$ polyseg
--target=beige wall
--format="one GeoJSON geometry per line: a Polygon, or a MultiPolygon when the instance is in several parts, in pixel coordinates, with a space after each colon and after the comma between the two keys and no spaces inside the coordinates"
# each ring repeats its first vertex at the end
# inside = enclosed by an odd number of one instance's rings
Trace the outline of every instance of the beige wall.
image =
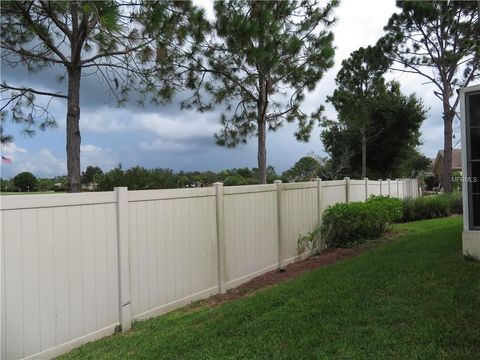
{"type": "Polygon", "coordinates": [[[479,260],[480,260],[480,231],[463,231],[463,254],[466,256],[471,256],[479,260]]]}
{"type": "MultiPolygon", "coordinates": [[[[347,180],[248,186],[184,189],[129,191],[121,187],[114,192],[50,195],[2,196],[0,209],[1,237],[1,359],[54,357],[84,343],[112,333],[120,323],[127,329],[133,321],[158,315],[218,292],[222,289],[234,287],[278,266],[302,258],[297,248],[298,237],[312,231],[321,222],[321,214],[328,205],[346,201],[347,180]]],[[[349,191],[351,200],[363,200],[370,195],[380,193],[380,182],[353,179],[349,191]]],[[[395,195],[418,197],[418,186],[415,180],[390,181],[390,194],[395,195]]],[[[383,194],[388,195],[388,182],[383,180],[383,194]]]]}

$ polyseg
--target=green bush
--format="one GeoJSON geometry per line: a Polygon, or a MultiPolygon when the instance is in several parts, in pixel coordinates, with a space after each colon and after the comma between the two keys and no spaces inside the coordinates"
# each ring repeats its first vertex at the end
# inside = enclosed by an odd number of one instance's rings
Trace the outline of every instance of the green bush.
{"type": "Polygon", "coordinates": [[[403,214],[402,221],[406,222],[427,219],[445,217],[454,214],[461,214],[463,209],[462,206],[462,195],[458,192],[447,194],[441,194],[422,197],[415,199],[408,198],[403,200],[403,214]]]}
{"type": "Polygon", "coordinates": [[[366,202],[338,203],[327,208],[323,215],[323,220],[321,232],[327,247],[345,247],[379,237],[387,230],[392,223],[401,219],[402,215],[402,205],[401,201],[397,199],[379,196],[369,198],[366,202]]]}

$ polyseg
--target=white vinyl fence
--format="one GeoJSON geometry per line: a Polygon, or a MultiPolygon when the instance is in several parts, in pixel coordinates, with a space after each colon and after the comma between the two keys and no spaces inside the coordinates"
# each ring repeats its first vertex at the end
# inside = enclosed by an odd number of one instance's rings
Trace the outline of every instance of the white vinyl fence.
{"type": "Polygon", "coordinates": [[[347,179],[301,183],[227,187],[217,184],[210,188],[134,191],[119,187],[113,192],[70,194],[1,196],[1,359],[38,358],[51,358],[89,341],[111,334],[118,330],[129,330],[132,321],[152,317],[239,285],[258,275],[304,257],[297,249],[298,235],[305,235],[320,224],[322,211],[334,202],[363,201],[370,195],[389,195],[402,198],[418,196],[418,183],[411,179],[376,181],[347,179]]]}

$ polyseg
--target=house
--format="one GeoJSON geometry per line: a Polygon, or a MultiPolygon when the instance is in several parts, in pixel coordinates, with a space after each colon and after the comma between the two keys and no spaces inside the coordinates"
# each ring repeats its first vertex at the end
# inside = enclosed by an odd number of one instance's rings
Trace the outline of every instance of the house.
{"type": "Polygon", "coordinates": [[[462,186],[463,198],[463,209],[464,225],[462,237],[463,241],[463,254],[480,260],[480,165],[480,84],[460,89],[460,106],[462,133],[462,148],[466,150],[462,154],[463,176],[464,186],[462,186]]]}
{"type": "MultiPolygon", "coordinates": [[[[440,185],[437,187],[442,188],[441,184],[443,183],[444,171],[444,150],[439,150],[433,164],[432,172],[434,173],[435,179],[435,183],[440,185]]],[[[461,153],[461,149],[453,149],[452,154],[452,171],[462,171],[461,153]]]]}

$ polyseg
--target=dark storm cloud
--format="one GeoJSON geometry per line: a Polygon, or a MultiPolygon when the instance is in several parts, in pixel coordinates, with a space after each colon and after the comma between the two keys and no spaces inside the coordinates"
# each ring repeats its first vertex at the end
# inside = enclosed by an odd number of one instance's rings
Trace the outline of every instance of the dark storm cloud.
{"type": "MultiPolygon", "coordinates": [[[[186,93],[179,93],[173,102],[164,106],[157,106],[147,103],[145,107],[135,105],[135,93],[131,92],[131,101],[119,109],[104,80],[95,75],[89,76],[84,71],[81,89],[82,169],[87,165],[99,165],[106,171],[121,162],[125,168],[136,165],[148,167],[166,167],[178,170],[216,170],[235,167],[256,166],[256,139],[250,139],[247,145],[241,145],[234,149],[227,149],[216,145],[213,134],[220,128],[218,120],[223,107],[219,106],[213,112],[202,114],[191,111],[180,110],[177,100],[186,98],[186,93]]],[[[338,21],[334,29],[336,50],[335,67],[325,74],[314,92],[307,94],[302,107],[308,113],[316,109],[335,88],[334,79],[343,59],[359,47],[374,44],[381,35],[383,27],[395,9],[395,3],[382,0],[371,0],[367,2],[350,1],[344,0],[335,12],[338,21]]],[[[16,170],[27,169],[42,176],[62,172],[65,167],[65,124],[66,104],[64,100],[59,99],[51,103],[52,111],[59,122],[60,128],[27,140],[19,137],[15,141],[21,150],[11,149],[15,167],[2,168],[2,175],[15,175],[16,170]]],[[[322,154],[323,147],[319,139],[320,128],[315,128],[309,143],[298,143],[292,134],[296,131],[296,124],[288,124],[275,133],[267,133],[267,162],[281,172],[289,168],[301,157],[311,152],[322,154]]],[[[422,127],[424,143],[422,147],[427,156],[433,157],[443,145],[443,124],[441,118],[441,103],[435,98],[431,87],[422,85],[423,79],[412,75],[395,73],[388,77],[400,81],[404,94],[416,92],[430,109],[429,117],[422,127]]],[[[64,74],[64,70],[58,67],[50,67],[32,75],[22,66],[12,69],[2,64],[2,80],[11,81],[18,86],[38,87],[49,91],[65,91],[67,82],[59,83],[57,77],[64,74]]],[[[333,108],[328,103],[325,115],[334,120],[337,116],[333,108]]],[[[196,0],[208,7],[211,16],[211,5],[209,1],[196,0]]],[[[8,124],[10,130],[14,125],[8,124]]]]}

